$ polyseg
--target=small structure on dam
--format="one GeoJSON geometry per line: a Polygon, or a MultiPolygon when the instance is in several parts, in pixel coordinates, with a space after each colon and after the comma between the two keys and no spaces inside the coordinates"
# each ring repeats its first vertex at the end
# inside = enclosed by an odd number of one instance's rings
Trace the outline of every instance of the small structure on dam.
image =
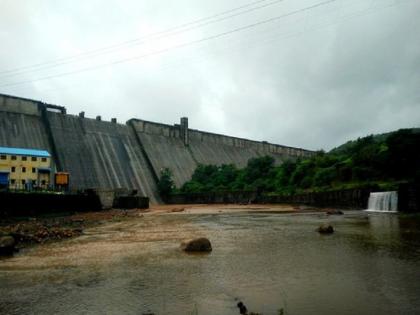
{"type": "Polygon", "coordinates": [[[172,172],[177,187],[190,179],[198,164],[233,164],[239,167],[244,167],[250,158],[271,155],[279,165],[287,159],[311,156],[314,152],[302,149],[206,132],[188,128],[188,117],[182,117],[180,124],[170,125],[136,119],[132,119],[123,125],[115,121],[103,121],[98,115],[95,119],[87,118],[84,113],[80,115],[69,115],[64,107],[8,95],[0,94],[0,146],[36,149],[49,151],[52,157],[52,167],[58,172],[68,172],[71,176],[71,189],[96,189],[111,190],[120,189],[137,190],[139,195],[148,196],[153,204],[161,202],[157,189],[157,182],[162,168],[169,168],[172,172]]]}

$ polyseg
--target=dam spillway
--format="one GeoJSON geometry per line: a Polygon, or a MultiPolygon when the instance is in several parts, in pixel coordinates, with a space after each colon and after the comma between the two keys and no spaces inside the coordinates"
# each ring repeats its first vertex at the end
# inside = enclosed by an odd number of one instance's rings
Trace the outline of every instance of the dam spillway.
{"type": "Polygon", "coordinates": [[[190,179],[198,164],[233,164],[239,167],[244,167],[250,158],[271,155],[278,165],[288,159],[311,156],[314,152],[307,150],[206,132],[188,128],[188,118],[182,118],[180,124],[170,125],[136,119],[132,119],[123,124],[96,119],[85,118],[84,115],[68,115],[64,107],[48,104],[34,100],[0,94],[0,146],[48,150],[53,156],[54,166],[57,171],[70,172],[72,189],[116,189],[121,188],[138,190],[141,195],[148,196],[152,203],[160,203],[160,199],[157,190],[157,180],[163,168],[169,168],[178,187],[190,179]]]}
{"type": "Polygon", "coordinates": [[[398,208],[398,191],[389,191],[387,192],[371,192],[369,198],[368,203],[368,207],[367,211],[381,212],[388,213],[397,212],[398,208]]]}

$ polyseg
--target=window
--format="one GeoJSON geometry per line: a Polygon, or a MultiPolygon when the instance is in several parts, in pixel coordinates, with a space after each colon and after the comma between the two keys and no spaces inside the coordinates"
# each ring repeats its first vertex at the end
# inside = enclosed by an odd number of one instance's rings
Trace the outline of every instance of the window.
{"type": "Polygon", "coordinates": [[[0,158],[2,160],[6,160],[7,158],[7,156],[5,155],[1,155],[0,158]]]}
{"type": "Polygon", "coordinates": [[[27,157],[26,156],[22,156],[21,159],[23,161],[27,161],[27,157]]]}
{"type": "Polygon", "coordinates": [[[33,161],[37,161],[37,157],[32,157],[31,160],[33,161]]]}
{"type": "Polygon", "coordinates": [[[42,185],[46,185],[46,180],[42,180],[41,184],[42,182],[42,185]]]}
{"type": "Polygon", "coordinates": [[[11,179],[11,184],[14,185],[16,181],[14,180],[16,179],[11,179]]]}
{"type": "Polygon", "coordinates": [[[11,172],[15,172],[16,171],[16,167],[12,166],[14,167],[11,167],[11,172]]]}
{"type": "Polygon", "coordinates": [[[37,182],[36,180],[32,180],[32,185],[35,186],[36,186],[37,182]]]}
{"type": "Polygon", "coordinates": [[[25,185],[26,181],[24,180],[21,181],[22,185],[25,185]]]}
{"type": "Polygon", "coordinates": [[[36,173],[36,168],[32,168],[32,173],[36,173]]]}
{"type": "Polygon", "coordinates": [[[22,172],[25,173],[26,171],[26,167],[22,167],[22,172]]]}
{"type": "Polygon", "coordinates": [[[40,160],[42,160],[42,162],[47,162],[47,158],[44,157],[40,160]]]}
{"type": "Polygon", "coordinates": [[[12,155],[11,158],[11,160],[17,160],[17,157],[14,155],[12,155]]]}

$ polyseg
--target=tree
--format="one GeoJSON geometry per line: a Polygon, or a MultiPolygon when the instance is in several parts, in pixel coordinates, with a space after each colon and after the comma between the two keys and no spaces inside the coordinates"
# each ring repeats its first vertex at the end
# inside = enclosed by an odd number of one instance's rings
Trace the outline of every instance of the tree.
{"type": "Polygon", "coordinates": [[[247,184],[251,184],[258,179],[263,178],[270,177],[276,174],[270,174],[274,167],[274,158],[270,156],[265,156],[258,158],[251,158],[248,162],[247,166],[244,171],[245,172],[244,176],[247,184]]]}
{"type": "Polygon", "coordinates": [[[171,194],[174,191],[175,187],[172,177],[172,173],[171,173],[170,169],[166,168],[161,170],[160,175],[160,176],[157,187],[159,192],[160,196],[164,199],[168,198],[171,194]]]}
{"type": "Polygon", "coordinates": [[[192,176],[192,180],[204,185],[204,184],[208,184],[217,173],[219,168],[215,165],[207,165],[199,164],[192,176]]]}
{"type": "Polygon", "coordinates": [[[394,178],[401,179],[399,178],[411,179],[419,173],[420,167],[420,133],[418,130],[404,129],[400,129],[387,138],[386,143],[388,147],[387,162],[389,175],[394,178]]]}
{"type": "Polygon", "coordinates": [[[323,168],[318,170],[315,174],[313,180],[313,184],[316,186],[321,187],[326,186],[330,186],[333,180],[337,178],[337,173],[334,167],[326,167],[328,168],[323,168]]]}

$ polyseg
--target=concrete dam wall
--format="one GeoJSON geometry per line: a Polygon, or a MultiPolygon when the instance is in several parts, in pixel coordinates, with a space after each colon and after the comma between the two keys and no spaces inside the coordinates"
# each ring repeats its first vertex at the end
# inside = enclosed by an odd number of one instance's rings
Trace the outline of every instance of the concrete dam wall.
{"type": "Polygon", "coordinates": [[[110,189],[124,188],[137,190],[141,195],[148,196],[152,203],[161,203],[157,190],[157,180],[163,167],[172,170],[175,182],[178,187],[190,179],[198,164],[234,164],[239,167],[244,167],[250,158],[271,155],[279,165],[285,160],[313,155],[312,151],[204,132],[188,128],[188,118],[182,118],[180,124],[169,125],[133,119],[124,124],[102,121],[99,116],[95,119],[85,118],[83,112],[78,116],[66,114],[66,108],[32,100],[0,94],[0,146],[18,147],[48,150],[52,154],[56,171],[69,171],[72,189],[85,189],[89,188],[110,189]]]}
{"type": "Polygon", "coordinates": [[[36,103],[22,99],[18,99],[7,97],[2,97],[0,94],[0,146],[11,147],[29,148],[47,150],[51,153],[51,149],[46,128],[42,120],[41,114],[36,103]]]}
{"type": "Polygon", "coordinates": [[[115,189],[120,188],[137,189],[141,195],[149,196],[152,202],[157,202],[156,185],[152,174],[149,169],[133,132],[128,126],[110,122],[106,122],[75,116],[48,112],[47,115],[52,133],[52,137],[57,151],[57,158],[62,169],[71,172],[71,187],[86,188],[115,189]]]}
{"type": "MultiPolygon", "coordinates": [[[[173,126],[140,120],[136,119],[132,119],[126,123],[132,126],[136,133],[149,158],[153,169],[156,174],[160,174],[160,171],[165,168],[169,168],[173,173],[175,182],[178,187],[190,179],[198,164],[212,164],[216,165],[225,164],[233,164],[239,167],[244,167],[250,158],[270,155],[274,157],[277,164],[281,164],[284,160],[299,157],[310,156],[314,152],[305,150],[243,139],[189,129],[186,124],[177,124],[173,126]]],[[[187,123],[185,119],[183,121],[187,123]]]]}

